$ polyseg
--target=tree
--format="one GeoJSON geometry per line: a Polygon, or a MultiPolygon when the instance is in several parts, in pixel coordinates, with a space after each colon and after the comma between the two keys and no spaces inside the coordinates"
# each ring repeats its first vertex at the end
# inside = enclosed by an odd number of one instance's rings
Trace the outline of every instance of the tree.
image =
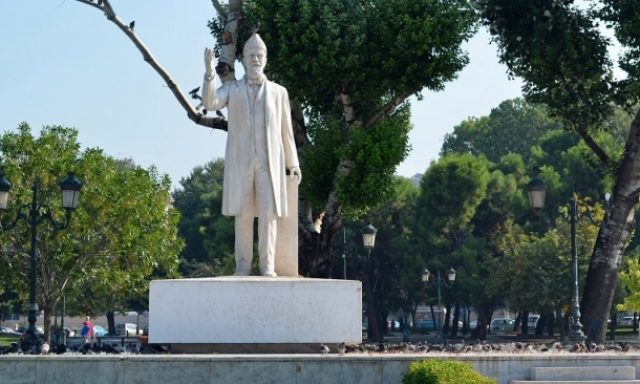
{"type": "Polygon", "coordinates": [[[491,178],[488,161],[484,157],[467,154],[451,154],[440,159],[428,168],[420,183],[421,193],[416,202],[414,228],[412,240],[424,266],[433,272],[440,271],[444,274],[448,268],[452,267],[459,271],[460,278],[452,289],[452,294],[445,297],[445,302],[449,305],[456,298],[465,304],[463,297],[468,296],[474,287],[472,280],[479,276],[478,260],[486,246],[483,240],[472,238],[473,225],[472,221],[479,207],[487,196],[488,185],[491,178]]]}
{"type": "Polygon", "coordinates": [[[233,235],[234,221],[221,215],[224,160],[218,159],[193,169],[190,176],[181,180],[182,189],[173,193],[174,205],[181,214],[179,233],[185,240],[185,247],[181,254],[181,269],[184,275],[198,277],[232,273],[234,239],[233,235]]]}
{"type": "Polygon", "coordinates": [[[617,306],[617,309],[627,311],[640,312],[640,263],[637,258],[637,249],[635,253],[636,258],[631,258],[627,259],[626,269],[620,273],[620,279],[628,294],[623,300],[623,302],[617,306]]]}
{"type": "Polygon", "coordinates": [[[599,232],[591,259],[581,305],[585,328],[589,339],[598,342],[604,342],[607,322],[616,287],[619,264],[624,250],[630,239],[634,224],[635,208],[640,192],[640,148],[636,144],[640,138],[640,114],[636,114],[630,128],[623,153],[620,157],[607,152],[597,140],[596,132],[608,127],[606,121],[616,105],[629,108],[637,103],[640,70],[637,59],[640,46],[637,36],[639,10],[635,3],[615,0],[592,2],[593,7],[586,9],[569,1],[542,0],[527,2],[514,2],[506,0],[482,0],[476,2],[484,22],[489,28],[500,49],[500,58],[508,67],[511,74],[522,78],[525,82],[524,93],[528,100],[544,103],[552,115],[561,119],[567,128],[579,136],[611,175],[615,181],[609,210],[599,232]],[[619,61],[620,67],[628,76],[621,80],[614,79],[611,62],[606,51],[611,42],[599,28],[602,21],[613,31],[617,40],[623,47],[619,61]]]}
{"type": "MultiPolygon", "coordinates": [[[[376,1],[364,3],[355,1],[247,1],[231,0],[226,8],[217,1],[212,2],[219,16],[210,24],[218,40],[219,63],[216,70],[223,81],[233,80],[239,41],[246,40],[248,30],[259,22],[261,33],[269,48],[269,76],[287,87],[294,102],[293,114],[297,145],[307,147],[300,156],[306,161],[306,153],[317,150],[317,154],[327,155],[322,164],[331,170],[317,174],[305,170],[303,193],[315,190],[311,185],[322,185],[322,204],[317,206],[322,212],[322,232],[313,234],[308,233],[309,225],[303,225],[301,253],[307,255],[310,260],[300,267],[305,275],[330,277],[333,253],[332,240],[340,225],[342,211],[358,213],[365,211],[383,199],[396,166],[407,155],[407,133],[409,128],[407,98],[426,89],[441,90],[467,62],[467,56],[459,47],[473,32],[474,15],[467,1],[458,0],[445,2],[433,0],[409,1],[376,1]],[[317,132],[306,137],[304,115],[317,124],[309,126],[317,132]],[[339,141],[308,139],[328,135],[339,141]]],[[[100,10],[127,35],[143,54],[144,58],[163,78],[190,118],[199,124],[224,129],[223,122],[205,116],[204,111],[190,105],[171,76],[160,66],[132,30],[118,18],[109,0],[95,3],[89,0],[77,0],[100,10]]]]}
{"type": "MultiPolygon", "coordinates": [[[[146,170],[125,161],[117,161],[106,156],[99,149],[91,149],[81,152],[76,130],[57,126],[45,127],[38,138],[33,137],[27,124],[21,124],[15,133],[6,133],[0,136],[0,149],[7,178],[12,182],[12,200],[8,216],[15,217],[19,208],[31,200],[29,185],[37,179],[41,186],[40,203],[49,207],[56,218],[63,215],[62,208],[55,203],[60,200],[57,184],[70,169],[84,182],[80,204],[72,216],[69,227],[63,231],[56,231],[44,223],[38,227],[37,250],[37,302],[44,311],[45,336],[48,335],[51,312],[63,294],[87,313],[103,311],[109,306],[117,307],[130,298],[144,294],[151,276],[175,276],[177,257],[183,243],[177,237],[177,213],[168,207],[170,182],[167,177],[160,177],[154,169],[146,170]]],[[[14,230],[0,232],[0,258],[3,265],[10,266],[0,272],[13,289],[25,297],[29,268],[29,224],[19,221],[14,230]]]]}
{"type": "Polygon", "coordinates": [[[441,151],[441,155],[446,155],[450,153],[468,153],[476,155],[483,154],[493,163],[498,163],[503,156],[512,153],[519,154],[527,165],[530,161],[531,155],[531,149],[545,132],[552,129],[561,129],[561,124],[556,120],[552,119],[541,105],[536,105],[519,98],[503,101],[498,107],[494,108],[488,116],[477,118],[470,118],[455,126],[453,132],[445,135],[445,139],[441,151]]]}
{"type": "MultiPolygon", "coordinates": [[[[409,242],[412,212],[419,190],[410,180],[400,177],[395,177],[392,182],[392,193],[366,215],[366,220],[376,226],[378,230],[376,237],[375,247],[371,252],[371,258],[362,260],[362,278],[368,321],[368,340],[381,340],[380,328],[386,319],[388,313],[399,308],[406,314],[414,313],[418,302],[422,296],[420,288],[420,276],[423,266],[419,253],[412,249],[409,242]]],[[[346,226],[354,227],[355,232],[359,233],[366,221],[354,223],[346,222],[346,226]]]]}

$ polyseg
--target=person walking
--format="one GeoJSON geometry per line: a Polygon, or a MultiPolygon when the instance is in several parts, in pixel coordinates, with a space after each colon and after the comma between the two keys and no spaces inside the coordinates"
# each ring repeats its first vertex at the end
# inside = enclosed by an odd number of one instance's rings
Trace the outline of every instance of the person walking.
{"type": "Polygon", "coordinates": [[[81,330],[81,335],[84,339],[84,343],[87,344],[91,342],[95,337],[94,326],[89,316],[86,316],[84,323],[83,321],[83,326],[81,330]]]}

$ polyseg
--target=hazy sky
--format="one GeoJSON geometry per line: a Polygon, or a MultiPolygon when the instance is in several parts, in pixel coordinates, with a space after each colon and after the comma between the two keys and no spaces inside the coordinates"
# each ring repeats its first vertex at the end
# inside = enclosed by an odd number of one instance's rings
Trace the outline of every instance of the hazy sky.
{"type": "MultiPolygon", "coordinates": [[[[61,125],[78,128],[82,147],[100,147],[111,156],[132,158],[136,164],[146,167],[155,165],[161,173],[169,174],[175,187],[196,166],[224,155],[226,133],[198,126],[190,121],[162,80],[143,59],[130,40],[98,11],[74,0],[1,0],[0,5],[0,131],[14,130],[20,122],[27,121],[37,135],[43,125],[61,125]]],[[[521,83],[507,79],[505,66],[498,64],[494,45],[490,45],[487,34],[482,31],[465,46],[472,61],[444,91],[436,93],[425,92],[423,101],[412,103],[414,129],[410,135],[412,148],[410,155],[397,169],[398,175],[409,176],[424,172],[431,161],[437,159],[445,133],[452,131],[453,127],[468,117],[486,115],[503,100],[519,96],[521,83]]],[[[185,93],[200,84],[203,72],[202,48],[214,45],[206,23],[215,13],[209,0],[174,1],[160,0],[111,0],[116,12],[123,21],[136,20],[135,30],[156,57],[160,64],[170,72],[185,93]]]]}

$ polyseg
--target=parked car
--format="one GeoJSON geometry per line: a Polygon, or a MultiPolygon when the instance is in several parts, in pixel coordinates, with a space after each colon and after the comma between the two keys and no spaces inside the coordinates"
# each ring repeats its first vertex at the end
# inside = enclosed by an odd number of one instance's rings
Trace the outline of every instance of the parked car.
{"type": "Polygon", "coordinates": [[[531,329],[535,328],[540,317],[539,315],[529,315],[527,325],[528,323],[528,328],[531,329]]]}
{"type": "Polygon", "coordinates": [[[1,327],[0,330],[0,334],[13,336],[18,335],[20,335],[20,333],[9,327],[1,327]]]}
{"type": "Polygon", "coordinates": [[[100,325],[94,325],[94,333],[95,337],[103,337],[108,335],[108,330],[104,327],[100,325]]]}
{"type": "Polygon", "coordinates": [[[427,319],[423,320],[416,320],[414,324],[414,329],[419,330],[435,330],[437,325],[438,329],[440,326],[440,322],[438,321],[435,322],[436,327],[435,325],[434,327],[434,321],[431,319],[427,319]]]}
{"type": "Polygon", "coordinates": [[[624,316],[618,320],[618,324],[616,325],[623,327],[621,326],[626,326],[630,327],[633,326],[634,317],[632,316],[624,316]]]}
{"type": "Polygon", "coordinates": [[[515,323],[515,320],[507,318],[496,318],[491,321],[490,326],[490,333],[504,333],[512,331],[515,323]]]}
{"type": "Polygon", "coordinates": [[[142,335],[143,331],[141,327],[139,330],[135,323],[118,323],[115,327],[116,335],[121,336],[131,336],[142,335]]]}

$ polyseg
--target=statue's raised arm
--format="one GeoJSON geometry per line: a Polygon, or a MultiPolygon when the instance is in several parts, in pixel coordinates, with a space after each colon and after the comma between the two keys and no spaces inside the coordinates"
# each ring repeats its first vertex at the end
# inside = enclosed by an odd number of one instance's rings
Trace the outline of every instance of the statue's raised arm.
{"type": "Polygon", "coordinates": [[[202,90],[202,101],[204,108],[208,110],[213,110],[221,108],[216,105],[216,91],[214,79],[215,77],[214,66],[215,68],[215,59],[213,51],[209,48],[205,48],[204,53],[204,57],[205,71],[202,90]]]}

